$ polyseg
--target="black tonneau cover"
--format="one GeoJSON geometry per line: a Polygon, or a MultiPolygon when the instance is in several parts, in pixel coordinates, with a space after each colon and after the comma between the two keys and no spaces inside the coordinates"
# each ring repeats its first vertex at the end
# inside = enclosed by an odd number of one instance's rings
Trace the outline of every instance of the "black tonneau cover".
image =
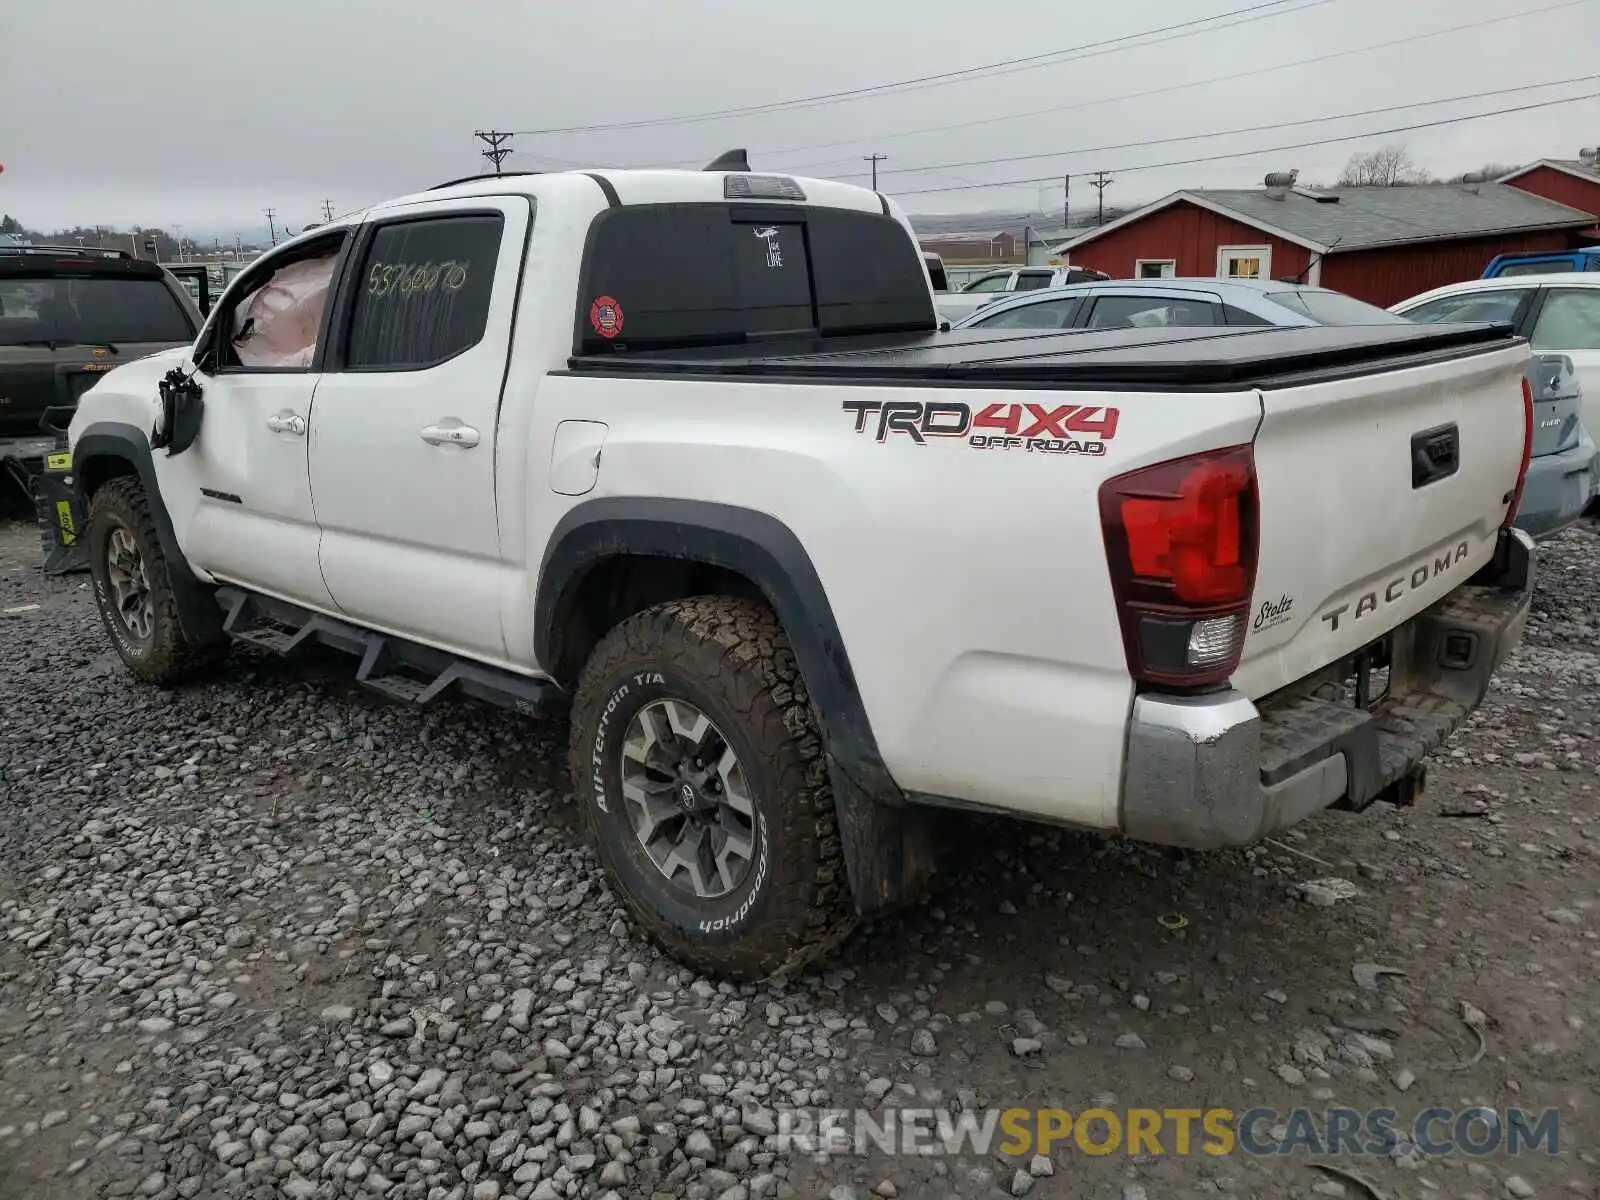
{"type": "Polygon", "coordinates": [[[1350,327],[1266,328],[1258,327],[1091,330],[1060,332],[973,329],[944,334],[900,334],[856,338],[788,339],[667,351],[577,356],[568,362],[572,372],[585,374],[702,377],[754,376],[817,382],[1165,390],[1228,390],[1296,386],[1314,379],[1363,374],[1509,347],[1519,340],[1509,324],[1425,324],[1350,327]]]}

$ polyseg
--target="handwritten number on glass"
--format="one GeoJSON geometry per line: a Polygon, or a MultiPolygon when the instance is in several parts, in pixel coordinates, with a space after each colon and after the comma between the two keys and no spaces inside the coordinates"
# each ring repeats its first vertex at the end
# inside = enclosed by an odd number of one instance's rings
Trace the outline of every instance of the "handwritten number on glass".
{"type": "Polygon", "coordinates": [[[440,262],[410,263],[375,263],[369,270],[367,289],[370,296],[377,298],[393,295],[408,297],[437,290],[452,292],[459,291],[468,281],[470,263],[454,260],[445,260],[440,262]]]}

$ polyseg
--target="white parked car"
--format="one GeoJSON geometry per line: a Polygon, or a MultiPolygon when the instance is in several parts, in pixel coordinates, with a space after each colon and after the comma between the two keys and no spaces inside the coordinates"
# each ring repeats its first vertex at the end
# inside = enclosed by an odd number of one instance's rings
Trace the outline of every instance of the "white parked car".
{"type": "Polygon", "coordinates": [[[1543,536],[1563,528],[1576,514],[1600,504],[1600,458],[1593,436],[1600,427],[1600,274],[1570,273],[1511,274],[1447,285],[1392,306],[1392,312],[1422,323],[1503,321],[1531,342],[1532,349],[1546,364],[1534,378],[1545,380],[1536,396],[1534,459],[1527,480],[1522,527],[1543,536]],[[1577,421],[1569,418],[1576,395],[1577,421]]]}
{"type": "Polygon", "coordinates": [[[1393,306],[1390,311],[1420,322],[1452,322],[1503,321],[1511,324],[1517,333],[1529,339],[1535,353],[1559,353],[1570,359],[1583,391],[1582,423],[1591,431],[1600,430],[1600,274],[1556,273],[1539,275],[1510,275],[1451,284],[1420,294],[1393,306]]]}
{"type": "Polygon", "coordinates": [[[357,678],[393,699],[424,703],[458,692],[534,714],[570,705],[572,795],[617,893],[654,938],[699,969],[741,979],[788,971],[827,952],[855,920],[916,898],[935,862],[934,808],[973,807],[1186,847],[1245,845],[1328,807],[1412,799],[1426,754],[1475,708],[1525,627],[1534,544],[1512,525],[1527,457],[1524,344],[1497,327],[1186,328],[939,334],[928,277],[909,224],[891,200],[844,184],[713,169],[491,176],[401,198],[293,239],[249,266],[193,345],[115,369],[83,397],[70,431],[96,599],[112,647],[134,676],[161,685],[216,664],[230,638],[283,654],[317,641],[357,655],[357,678]]]}
{"type": "Polygon", "coordinates": [[[936,306],[940,317],[952,324],[959,322],[986,305],[1005,298],[1011,294],[1107,279],[1107,274],[1086,268],[1068,267],[1014,267],[994,270],[973,279],[956,292],[936,295],[936,306]]]}

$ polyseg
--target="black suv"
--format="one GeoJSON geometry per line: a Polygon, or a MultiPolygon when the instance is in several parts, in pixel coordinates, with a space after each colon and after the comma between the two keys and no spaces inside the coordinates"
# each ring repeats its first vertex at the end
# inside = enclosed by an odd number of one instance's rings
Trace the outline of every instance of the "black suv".
{"type": "Polygon", "coordinates": [[[118,365],[171,347],[193,343],[204,320],[188,289],[157,263],[135,259],[123,251],[45,246],[0,246],[0,464],[10,459],[11,475],[29,469],[53,448],[54,439],[44,420],[49,409],[51,424],[64,424],[81,395],[105,372],[118,365]]]}

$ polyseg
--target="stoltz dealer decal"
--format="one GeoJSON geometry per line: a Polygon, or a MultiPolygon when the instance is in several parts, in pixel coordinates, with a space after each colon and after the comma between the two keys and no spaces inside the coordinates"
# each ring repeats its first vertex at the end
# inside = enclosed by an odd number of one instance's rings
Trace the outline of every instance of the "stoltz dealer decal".
{"type": "Polygon", "coordinates": [[[1254,619],[1252,629],[1258,633],[1285,623],[1291,618],[1293,604],[1293,599],[1285,595],[1278,601],[1267,600],[1262,603],[1254,619]]]}
{"type": "Polygon", "coordinates": [[[991,404],[974,413],[968,404],[953,402],[844,401],[843,410],[855,415],[855,433],[871,432],[876,442],[886,442],[891,435],[903,435],[916,445],[925,445],[930,439],[965,438],[970,446],[980,449],[1019,449],[1027,452],[1102,456],[1107,452],[1104,443],[1115,437],[1120,410],[1098,406],[1058,405],[1026,403],[991,404]]]}
{"type": "Polygon", "coordinates": [[[607,295],[602,295],[593,301],[590,312],[590,321],[592,326],[599,335],[608,339],[613,339],[619,335],[624,325],[624,316],[622,308],[615,299],[607,295]]]}

